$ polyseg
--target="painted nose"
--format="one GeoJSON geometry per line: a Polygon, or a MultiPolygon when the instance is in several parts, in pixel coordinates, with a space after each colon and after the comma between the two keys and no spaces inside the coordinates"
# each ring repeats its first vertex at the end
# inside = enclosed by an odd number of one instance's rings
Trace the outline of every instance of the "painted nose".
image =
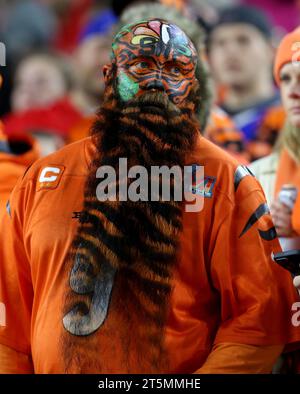
{"type": "Polygon", "coordinates": [[[163,90],[165,90],[164,86],[161,80],[157,80],[155,81],[151,81],[147,86],[147,90],[165,91],[163,90]]]}

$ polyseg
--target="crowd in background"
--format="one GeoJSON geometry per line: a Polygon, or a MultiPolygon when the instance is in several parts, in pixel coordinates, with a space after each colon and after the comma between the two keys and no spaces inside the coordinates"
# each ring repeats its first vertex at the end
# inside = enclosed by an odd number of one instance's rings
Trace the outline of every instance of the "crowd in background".
{"type": "Polygon", "coordinates": [[[45,155],[67,143],[75,141],[87,135],[101,101],[104,87],[102,68],[109,60],[110,44],[116,27],[121,23],[131,23],[143,17],[168,17],[179,24],[190,36],[199,50],[199,56],[207,60],[212,89],[211,115],[206,129],[202,131],[207,137],[236,156],[240,162],[247,163],[271,153],[285,119],[278,92],[272,76],[272,67],[276,45],[282,36],[296,27],[300,19],[300,1],[287,1],[187,0],[155,0],[149,1],[131,0],[28,0],[3,1],[0,10],[0,41],[5,44],[6,65],[1,68],[2,80],[0,114],[4,124],[4,132],[9,139],[33,136],[39,141],[41,154],[45,155]]]}
{"type": "MultiPolygon", "coordinates": [[[[42,147],[42,154],[46,154],[68,142],[72,142],[84,136],[101,101],[104,86],[101,67],[108,62],[112,35],[122,16],[126,23],[138,20],[143,13],[148,17],[150,3],[161,3],[163,7],[173,8],[172,18],[186,25],[201,53],[208,58],[214,93],[212,114],[207,128],[204,132],[210,139],[234,153],[241,161],[248,162],[270,153],[284,121],[284,115],[280,103],[280,99],[272,78],[272,65],[275,47],[281,36],[299,25],[299,1],[274,1],[194,0],[161,0],[146,2],[134,0],[119,1],[113,0],[31,0],[21,1],[3,1],[0,14],[0,40],[6,46],[6,66],[1,69],[3,79],[0,110],[4,123],[4,132],[8,135],[33,134],[37,136],[42,147]],[[252,4],[259,5],[262,9],[250,8],[252,4]],[[200,47],[204,40],[206,48],[200,47]]],[[[166,16],[162,7],[161,15],[159,9],[154,9],[153,17],[166,16]]]]}
{"type": "Polygon", "coordinates": [[[102,68],[109,61],[112,37],[120,25],[135,22],[143,18],[158,17],[167,18],[177,24],[189,35],[199,52],[199,58],[205,64],[211,88],[208,122],[202,134],[237,158],[241,164],[249,164],[255,160],[269,155],[278,148],[279,135],[286,125],[286,112],[281,103],[280,91],[273,76],[273,66],[276,49],[282,37],[300,25],[300,0],[243,0],[155,0],[149,1],[127,0],[11,0],[2,1],[0,11],[0,42],[5,44],[5,65],[1,67],[2,85],[0,93],[0,113],[2,124],[0,135],[0,153],[1,177],[9,176],[8,161],[20,166],[20,174],[36,157],[46,155],[60,148],[65,144],[76,141],[87,136],[103,97],[104,87],[102,68]]]}

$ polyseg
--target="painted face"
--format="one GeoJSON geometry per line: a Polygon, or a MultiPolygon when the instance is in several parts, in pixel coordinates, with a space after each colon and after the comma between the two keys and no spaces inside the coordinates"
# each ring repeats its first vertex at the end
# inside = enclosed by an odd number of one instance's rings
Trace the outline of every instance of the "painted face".
{"type": "Polygon", "coordinates": [[[152,20],[137,24],[124,26],[115,38],[112,46],[113,50],[113,60],[117,66],[117,90],[122,101],[126,102],[150,90],[159,90],[166,93],[174,104],[178,105],[183,102],[190,92],[196,79],[195,74],[195,70],[197,62],[197,53],[192,43],[183,32],[176,26],[161,20],[152,20]]]}

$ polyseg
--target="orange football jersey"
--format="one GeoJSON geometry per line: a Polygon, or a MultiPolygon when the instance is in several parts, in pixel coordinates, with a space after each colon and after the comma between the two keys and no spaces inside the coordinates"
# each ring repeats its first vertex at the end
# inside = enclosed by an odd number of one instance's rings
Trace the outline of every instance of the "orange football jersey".
{"type": "MultiPolygon", "coordinates": [[[[19,177],[23,175],[27,167],[39,158],[39,154],[38,149],[36,144],[31,137],[19,136],[9,141],[12,143],[18,144],[16,143],[26,144],[26,149],[25,153],[15,154],[0,150],[0,216],[2,215],[5,209],[6,205],[9,195],[16,184],[19,177]]],[[[0,129],[0,142],[7,143],[7,138],[2,134],[0,129]]]]}
{"type": "MultiPolygon", "coordinates": [[[[299,299],[288,272],[274,263],[271,256],[273,252],[280,249],[261,187],[253,176],[224,151],[200,136],[195,151],[191,153],[188,164],[204,165],[205,185],[201,192],[204,199],[204,208],[199,212],[184,212],[180,253],[172,281],[172,290],[164,338],[164,342],[169,358],[169,373],[192,373],[202,367],[215,344],[232,343],[259,346],[290,344],[300,340],[300,329],[292,325],[292,305],[299,299]]],[[[34,163],[12,192],[9,212],[0,223],[0,301],[6,314],[0,325],[0,343],[31,357],[35,373],[64,373],[66,369],[61,341],[64,298],[70,275],[64,271],[64,262],[75,234],[83,204],[83,190],[95,148],[90,138],[86,138],[34,163]]],[[[95,355],[104,359],[102,372],[123,373],[139,373],[139,358],[131,353],[131,369],[124,362],[124,353],[131,350],[122,348],[118,340],[118,327],[112,327],[111,338],[97,350],[97,341],[101,339],[102,326],[93,335],[78,339],[87,350],[92,349],[91,358],[95,355]]],[[[108,309],[108,315],[103,327],[111,324],[110,317],[113,311],[108,309]]],[[[117,303],[112,289],[111,309],[117,303]]],[[[72,372],[82,372],[79,364],[72,372]]],[[[90,373],[99,373],[92,368],[92,361],[90,373]]]]}

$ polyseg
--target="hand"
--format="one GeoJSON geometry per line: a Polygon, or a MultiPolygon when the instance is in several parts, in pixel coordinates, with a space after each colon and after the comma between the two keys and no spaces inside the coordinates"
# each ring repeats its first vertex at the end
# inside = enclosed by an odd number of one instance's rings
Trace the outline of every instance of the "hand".
{"type": "Polygon", "coordinates": [[[300,275],[298,276],[297,276],[293,279],[293,283],[296,288],[298,289],[299,294],[300,296],[300,275]]]}
{"type": "Polygon", "coordinates": [[[270,208],[271,215],[277,232],[278,236],[283,237],[291,237],[295,235],[292,227],[291,214],[291,209],[277,199],[272,203],[272,204],[270,208]]]}

